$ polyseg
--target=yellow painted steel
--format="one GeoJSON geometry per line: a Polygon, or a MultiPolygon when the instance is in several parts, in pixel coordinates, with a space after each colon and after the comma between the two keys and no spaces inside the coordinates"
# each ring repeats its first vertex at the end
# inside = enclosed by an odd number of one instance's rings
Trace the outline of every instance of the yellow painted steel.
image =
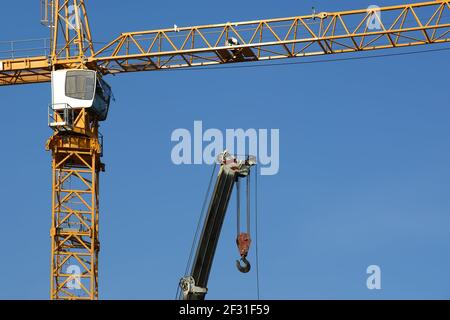
{"type": "Polygon", "coordinates": [[[326,12],[294,17],[208,25],[123,33],[98,51],[94,50],[84,1],[80,0],[56,1],[56,18],[63,23],[54,28],[51,57],[20,58],[0,61],[0,85],[33,83],[49,81],[51,69],[86,68],[100,71],[104,74],[182,68],[254,61],[262,61],[386,49],[449,42],[450,38],[450,1],[432,1],[384,7],[371,10],[366,9],[336,12],[326,12]],[[81,9],[75,11],[82,27],[74,29],[69,22],[68,9],[70,2],[81,9]],[[239,44],[230,47],[226,42],[234,37],[239,44]],[[379,24],[379,29],[370,29],[371,21],[379,24]]]}
{"type": "Polygon", "coordinates": [[[104,166],[101,162],[102,144],[98,135],[98,122],[91,119],[89,114],[83,108],[76,116],[75,127],[85,134],[64,134],[57,132],[48,140],[47,147],[52,153],[52,222],[50,234],[51,238],[51,283],[50,298],[61,300],[90,300],[98,298],[98,256],[100,247],[99,242],[99,173],[104,170],[104,166]]]}
{"type": "MultiPolygon", "coordinates": [[[[72,130],[59,127],[47,143],[47,150],[52,151],[52,207],[51,244],[50,299],[61,300],[89,300],[98,299],[98,256],[100,247],[99,242],[99,172],[104,170],[104,166],[101,162],[102,144],[99,139],[98,120],[85,109],[74,111],[74,121],[72,130]]],[[[34,62],[37,68],[23,68],[24,62],[19,60],[3,63],[3,68],[13,68],[18,65],[19,73],[7,81],[19,84],[34,80],[38,82],[49,81],[51,70],[60,69],[87,68],[86,59],[94,53],[84,0],[56,0],[52,1],[53,23],[51,42],[51,56],[44,61],[43,57],[38,57],[34,62]]]]}
{"type": "Polygon", "coordinates": [[[94,62],[103,73],[116,73],[149,70],[184,68],[196,66],[207,66],[230,63],[295,58],[405,47],[446,42],[450,41],[450,1],[433,1],[379,8],[316,14],[295,17],[220,24],[149,31],[124,33],[98,51],[89,61],[94,62]],[[236,45],[229,45],[228,41],[233,38],[236,45]],[[379,27],[371,29],[372,25],[379,27]]]}

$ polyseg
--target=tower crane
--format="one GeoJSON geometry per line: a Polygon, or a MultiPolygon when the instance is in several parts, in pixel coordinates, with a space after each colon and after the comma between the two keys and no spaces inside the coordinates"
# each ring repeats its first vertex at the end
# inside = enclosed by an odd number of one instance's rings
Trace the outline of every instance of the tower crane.
{"type": "Polygon", "coordinates": [[[99,131],[99,122],[106,120],[111,98],[111,89],[105,81],[106,76],[130,72],[153,71],[212,66],[248,62],[259,63],[282,59],[290,59],[445,43],[450,41],[450,1],[439,0],[357,10],[334,12],[315,12],[301,16],[185,27],[179,27],[137,32],[124,32],[99,49],[95,50],[86,6],[87,0],[41,0],[46,13],[44,21],[50,28],[50,53],[36,56],[22,56],[15,54],[13,58],[0,60],[0,86],[52,82],[52,101],[49,108],[49,125],[54,132],[47,143],[47,148],[52,154],[52,197],[50,299],[98,299],[99,205],[99,173],[106,169],[102,161],[102,137],[99,131]],[[74,271],[79,275],[74,279],[74,271]]]}

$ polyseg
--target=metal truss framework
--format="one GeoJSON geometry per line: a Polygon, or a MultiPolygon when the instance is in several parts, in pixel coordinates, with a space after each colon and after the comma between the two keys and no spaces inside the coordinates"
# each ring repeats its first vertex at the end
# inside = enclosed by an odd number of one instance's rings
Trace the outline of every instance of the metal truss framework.
{"type": "Polygon", "coordinates": [[[50,298],[66,300],[90,300],[98,298],[98,264],[99,242],[98,234],[99,218],[99,173],[103,166],[100,161],[101,149],[98,138],[58,133],[49,140],[47,148],[52,151],[53,158],[52,201],[51,254],[51,287],[50,298]]]}
{"type": "Polygon", "coordinates": [[[83,4],[83,33],[79,33],[75,41],[66,36],[66,44],[61,47],[65,50],[53,51],[52,57],[35,57],[0,61],[0,85],[45,82],[50,80],[50,69],[55,68],[78,68],[86,67],[100,71],[104,74],[183,68],[241,62],[262,61],[289,58],[314,56],[414,46],[428,44],[450,42],[450,1],[435,1],[393,6],[379,8],[316,14],[295,17],[179,28],[124,33],[99,50],[89,56],[88,53],[93,50],[91,38],[83,1],[77,1],[83,4]],[[86,43],[86,47],[80,47],[74,56],[66,46],[74,43],[86,43]],[[237,42],[229,42],[233,37],[237,42]],[[61,57],[62,51],[67,53],[61,57]]]}
{"type": "Polygon", "coordinates": [[[52,7],[53,18],[48,22],[51,32],[50,56],[42,56],[26,57],[0,61],[0,85],[11,85],[46,82],[51,81],[51,69],[85,68],[86,62],[86,58],[94,56],[94,50],[87,12],[85,4],[85,0],[48,0],[48,6],[52,7]]]}
{"type": "Polygon", "coordinates": [[[348,11],[332,13],[322,13],[306,16],[245,22],[140,32],[125,33],[97,52],[93,58],[104,73],[114,73],[134,71],[182,68],[196,66],[206,66],[236,62],[259,61],[373,50],[445,42],[450,41],[450,1],[436,1],[432,2],[386,7],[380,9],[348,11]],[[230,43],[231,37],[238,41],[234,41],[230,43]]]}
{"type": "Polygon", "coordinates": [[[58,64],[58,60],[64,60],[68,63],[83,63],[86,56],[92,56],[94,51],[86,8],[84,0],[54,0],[54,10],[52,42],[51,54],[52,64],[58,64]]]}

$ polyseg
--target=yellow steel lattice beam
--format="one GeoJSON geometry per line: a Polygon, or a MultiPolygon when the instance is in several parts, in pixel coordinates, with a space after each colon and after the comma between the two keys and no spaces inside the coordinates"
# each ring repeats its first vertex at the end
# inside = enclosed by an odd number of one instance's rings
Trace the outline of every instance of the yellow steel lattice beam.
{"type": "Polygon", "coordinates": [[[47,82],[51,80],[51,69],[86,68],[86,58],[94,56],[94,51],[87,13],[85,5],[85,0],[51,0],[53,16],[52,20],[50,54],[47,56],[23,57],[4,60],[0,60],[0,85],[13,85],[33,83],[47,82]]]}
{"type": "Polygon", "coordinates": [[[98,260],[99,246],[98,233],[99,211],[99,173],[102,169],[100,158],[101,154],[98,139],[95,135],[91,137],[55,135],[49,141],[48,147],[52,152],[53,161],[52,208],[51,245],[51,283],[50,298],[61,300],[90,300],[98,298],[98,260]]]}
{"type": "Polygon", "coordinates": [[[149,31],[124,33],[96,53],[90,61],[95,62],[104,73],[115,73],[135,71],[182,68],[197,66],[207,66],[234,62],[263,61],[288,58],[324,55],[404,47],[436,43],[450,42],[450,1],[434,1],[379,8],[328,13],[322,13],[304,16],[243,22],[149,31]]]}
{"type": "MultiPolygon", "coordinates": [[[[104,74],[184,68],[241,62],[258,61],[314,56],[415,46],[429,44],[450,42],[450,1],[439,0],[409,4],[384,7],[372,10],[367,9],[315,14],[295,17],[252,21],[124,33],[94,53],[90,33],[78,34],[78,38],[88,44],[77,51],[82,52],[75,57],[70,54],[70,46],[76,43],[67,35],[64,50],[54,50],[51,57],[22,58],[0,61],[0,85],[32,83],[49,81],[51,68],[86,68],[99,70],[104,74]],[[232,44],[227,41],[233,38],[237,41],[237,45],[232,44]],[[373,30],[372,25],[378,26],[373,30]]],[[[83,0],[81,14],[89,31],[83,0]]]]}

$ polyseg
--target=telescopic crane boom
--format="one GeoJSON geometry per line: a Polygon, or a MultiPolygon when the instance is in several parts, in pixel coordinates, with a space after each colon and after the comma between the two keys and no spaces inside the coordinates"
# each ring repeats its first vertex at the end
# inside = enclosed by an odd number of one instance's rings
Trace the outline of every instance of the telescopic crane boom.
{"type": "MultiPolygon", "coordinates": [[[[249,181],[251,168],[257,163],[254,157],[249,157],[245,160],[240,161],[226,152],[219,156],[220,169],[205,217],[202,231],[198,241],[195,257],[193,261],[190,275],[183,278],[180,283],[182,291],[182,298],[185,300],[203,300],[207,292],[207,285],[222,227],[230,199],[235,185],[239,185],[240,179],[245,178],[249,181]]],[[[241,233],[238,226],[238,231],[237,243],[243,266],[237,261],[238,269],[245,273],[250,271],[250,265],[246,258],[250,244],[250,234],[249,225],[246,225],[248,229],[246,233],[241,233]]],[[[238,211],[240,211],[240,191],[238,187],[238,211]]],[[[246,197],[247,204],[250,201],[249,196],[246,197]]],[[[238,225],[240,217],[238,213],[238,225]]],[[[250,212],[246,211],[249,217],[250,212]]]]}

